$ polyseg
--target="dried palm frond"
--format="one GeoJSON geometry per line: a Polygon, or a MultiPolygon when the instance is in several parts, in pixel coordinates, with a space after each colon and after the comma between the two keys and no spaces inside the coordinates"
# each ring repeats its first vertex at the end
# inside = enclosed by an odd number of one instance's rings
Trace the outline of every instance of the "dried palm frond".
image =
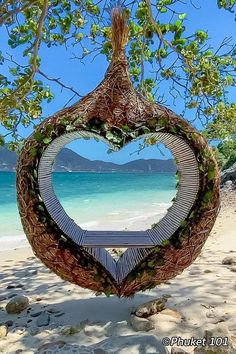
{"type": "Polygon", "coordinates": [[[112,28],[111,32],[112,34],[111,38],[113,51],[113,55],[115,56],[121,52],[125,47],[128,42],[129,34],[128,17],[126,12],[119,6],[120,7],[116,7],[111,10],[112,28]]]}

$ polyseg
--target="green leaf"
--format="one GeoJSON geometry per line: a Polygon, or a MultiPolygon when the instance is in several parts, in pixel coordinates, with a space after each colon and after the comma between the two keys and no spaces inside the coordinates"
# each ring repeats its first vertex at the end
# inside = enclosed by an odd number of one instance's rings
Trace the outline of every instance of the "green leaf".
{"type": "Polygon", "coordinates": [[[210,164],[208,171],[208,180],[213,180],[216,176],[216,171],[215,166],[214,164],[210,164]]]}
{"type": "Polygon", "coordinates": [[[160,266],[164,265],[165,261],[163,257],[159,256],[156,261],[156,265],[160,266]]]}
{"type": "Polygon", "coordinates": [[[104,290],[104,295],[105,293],[106,297],[110,297],[112,294],[112,290],[108,289],[109,290],[104,290]]]}
{"type": "Polygon", "coordinates": [[[153,137],[148,137],[150,138],[145,138],[145,144],[150,145],[156,145],[157,143],[157,138],[153,137]]]}
{"type": "Polygon", "coordinates": [[[99,274],[95,274],[93,278],[94,278],[94,280],[98,282],[99,281],[101,280],[101,276],[99,274]]]}
{"type": "Polygon", "coordinates": [[[213,196],[213,192],[214,191],[210,190],[206,192],[203,197],[203,202],[204,204],[208,204],[211,199],[213,196]]]}
{"type": "Polygon", "coordinates": [[[49,138],[47,137],[43,139],[44,144],[49,144],[52,140],[52,138],[49,138]]]}
{"type": "Polygon", "coordinates": [[[182,21],[181,20],[177,20],[174,24],[174,25],[177,29],[181,28],[182,24],[182,21]]]}
{"type": "Polygon", "coordinates": [[[148,267],[152,268],[152,266],[153,268],[156,264],[155,260],[150,261],[148,263],[148,267]]]}
{"type": "Polygon", "coordinates": [[[109,140],[113,140],[114,139],[114,135],[109,131],[107,131],[106,134],[106,138],[109,140]]]}
{"type": "Polygon", "coordinates": [[[74,130],[74,126],[68,125],[66,127],[66,131],[68,131],[69,132],[74,130]]]}
{"type": "Polygon", "coordinates": [[[36,157],[38,152],[39,151],[35,148],[33,146],[30,150],[30,154],[32,157],[36,157]]]}
{"type": "Polygon", "coordinates": [[[160,10],[161,13],[166,13],[167,11],[168,10],[164,7],[163,6],[160,10]]]}
{"type": "Polygon", "coordinates": [[[45,212],[45,210],[43,206],[39,204],[37,207],[38,211],[43,212],[45,212]]]}
{"type": "Polygon", "coordinates": [[[170,245],[170,241],[169,240],[165,240],[161,242],[161,245],[165,247],[170,245]]]}
{"type": "Polygon", "coordinates": [[[181,221],[181,222],[180,226],[184,228],[187,226],[188,222],[185,220],[181,221]]]}
{"type": "Polygon", "coordinates": [[[175,45],[184,45],[187,41],[188,40],[184,38],[180,38],[173,41],[174,46],[175,45]]]}
{"type": "Polygon", "coordinates": [[[194,219],[196,216],[196,211],[192,211],[190,215],[189,214],[189,219],[194,219]]]}
{"type": "Polygon", "coordinates": [[[208,171],[208,180],[213,180],[216,176],[216,172],[214,171],[208,171]]]}
{"type": "Polygon", "coordinates": [[[8,94],[10,91],[10,89],[6,87],[5,87],[1,89],[1,92],[4,94],[8,94]]]}
{"type": "Polygon", "coordinates": [[[160,49],[158,52],[158,54],[161,58],[165,58],[169,55],[168,54],[167,50],[163,48],[164,49],[160,49]]]}
{"type": "Polygon", "coordinates": [[[75,37],[77,41],[80,41],[84,38],[84,34],[83,33],[79,33],[75,35],[75,37]]]}
{"type": "Polygon", "coordinates": [[[34,133],[34,137],[37,142],[42,142],[44,137],[43,138],[43,134],[38,131],[34,133]]]}
{"type": "Polygon", "coordinates": [[[49,123],[46,127],[47,134],[48,132],[50,134],[53,130],[53,126],[50,124],[49,123]]]}
{"type": "Polygon", "coordinates": [[[3,146],[5,144],[5,140],[3,136],[1,134],[0,137],[0,146],[3,146]]]}
{"type": "Polygon", "coordinates": [[[121,128],[123,131],[128,132],[130,129],[128,125],[123,125],[121,128]]]}
{"type": "Polygon", "coordinates": [[[226,85],[231,86],[233,84],[234,80],[232,76],[230,75],[228,75],[228,77],[227,75],[225,79],[226,85]]]}
{"type": "Polygon", "coordinates": [[[183,13],[179,15],[179,19],[182,20],[183,20],[187,17],[187,13],[183,13]]]}
{"type": "Polygon", "coordinates": [[[200,42],[204,42],[208,37],[208,35],[205,31],[201,30],[198,30],[196,33],[197,40],[198,38],[200,42]]]}

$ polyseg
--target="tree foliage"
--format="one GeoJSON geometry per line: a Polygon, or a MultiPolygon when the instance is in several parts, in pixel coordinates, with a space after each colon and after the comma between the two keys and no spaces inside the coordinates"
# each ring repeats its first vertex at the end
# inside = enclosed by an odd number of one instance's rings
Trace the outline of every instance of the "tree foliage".
{"type": "Polygon", "coordinates": [[[219,166],[224,170],[228,168],[233,165],[236,161],[236,140],[235,138],[230,140],[222,142],[215,148],[214,149],[214,150],[219,166]]]}
{"type": "MultiPolygon", "coordinates": [[[[42,105],[44,101],[50,102],[54,97],[50,87],[51,82],[55,82],[66,90],[70,90],[74,97],[82,97],[76,89],[66,85],[60,80],[41,70],[40,46],[44,44],[49,48],[56,46],[62,46],[76,50],[76,58],[81,61],[86,57],[102,54],[106,56],[107,60],[111,60],[111,30],[109,20],[109,7],[115,4],[123,6],[129,17],[130,29],[130,41],[127,50],[131,75],[135,86],[150,100],[156,100],[162,103],[164,97],[158,96],[158,87],[164,81],[168,81],[169,89],[174,101],[179,97],[185,102],[185,108],[183,116],[188,109],[193,110],[196,119],[200,119],[203,126],[209,122],[208,129],[208,137],[223,137],[228,136],[235,132],[236,110],[236,105],[227,101],[227,88],[235,86],[236,66],[236,45],[226,37],[218,49],[214,49],[211,44],[206,29],[200,29],[190,34],[186,25],[187,13],[178,11],[178,6],[182,0],[137,1],[119,1],[113,2],[93,0],[24,0],[20,1],[2,0],[0,10],[0,25],[8,32],[8,45],[19,53],[23,59],[19,61],[14,57],[0,51],[0,63],[5,69],[4,74],[0,74],[0,121],[7,134],[0,135],[0,143],[4,144],[4,139],[8,134],[12,142],[9,146],[14,148],[14,141],[20,141],[19,127],[28,127],[38,121],[42,114],[42,105]],[[145,72],[145,67],[152,68],[145,72]]],[[[217,6],[223,10],[234,12],[236,0],[217,0],[210,6],[217,6]]],[[[192,3],[193,7],[197,8],[196,4],[192,3]]]]}
{"type": "Polygon", "coordinates": [[[236,132],[236,103],[226,104],[224,102],[220,101],[216,106],[214,112],[214,118],[212,122],[207,125],[206,134],[207,137],[215,139],[224,139],[229,137],[235,134],[236,132]]]}

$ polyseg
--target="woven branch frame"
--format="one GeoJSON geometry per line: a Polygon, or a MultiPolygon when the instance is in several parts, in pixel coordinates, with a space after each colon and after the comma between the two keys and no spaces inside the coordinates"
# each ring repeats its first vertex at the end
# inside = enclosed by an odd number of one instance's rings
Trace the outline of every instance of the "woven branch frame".
{"type": "Polygon", "coordinates": [[[81,286],[99,292],[103,292],[108,295],[112,294],[129,297],[141,290],[149,289],[176,276],[192,263],[199,254],[213,226],[218,213],[219,205],[219,189],[220,181],[218,167],[212,151],[207,142],[190,124],[178,116],[172,111],[158,104],[149,102],[133,88],[127,68],[127,62],[123,48],[116,48],[113,59],[101,84],[92,92],[71,107],[62,110],[42,122],[35,131],[26,141],[19,157],[17,169],[17,199],[23,227],[26,235],[37,257],[41,259],[44,264],[64,279],[81,286]],[[59,137],[69,132],[87,131],[107,140],[119,150],[126,144],[146,134],[156,134],[160,132],[174,135],[185,141],[193,152],[198,165],[199,173],[199,185],[197,197],[184,221],[172,235],[163,243],[148,249],[140,249],[140,257],[135,267],[119,283],[111,274],[94,256],[93,252],[77,244],[64,232],[57,225],[50,215],[40,193],[38,171],[41,157],[49,144],[59,137]]]}

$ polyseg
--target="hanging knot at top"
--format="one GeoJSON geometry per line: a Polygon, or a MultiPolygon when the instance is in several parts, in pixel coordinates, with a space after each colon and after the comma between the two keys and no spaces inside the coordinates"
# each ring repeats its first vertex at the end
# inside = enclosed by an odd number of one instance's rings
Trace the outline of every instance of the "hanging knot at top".
{"type": "Polygon", "coordinates": [[[112,31],[111,29],[112,42],[113,54],[117,54],[121,52],[124,48],[128,42],[129,31],[128,20],[128,15],[126,11],[119,5],[117,5],[117,6],[111,9],[112,31]]]}

